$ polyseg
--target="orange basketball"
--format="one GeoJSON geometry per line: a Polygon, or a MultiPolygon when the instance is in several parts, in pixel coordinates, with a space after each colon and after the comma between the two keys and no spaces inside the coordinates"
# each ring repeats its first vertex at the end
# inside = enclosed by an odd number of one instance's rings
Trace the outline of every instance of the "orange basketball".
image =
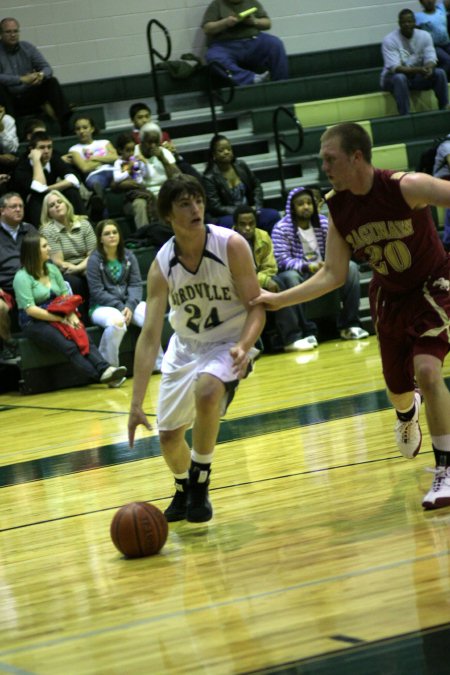
{"type": "Polygon", "coordinates": [[[128,558],[133,558],[153,555],[159,552],[166,542],[168,534],[168,523],[163,513],[154,505],[144,502],[133,502],[123,506],[117,511],[112,520],[110,530],[111,538],[116,548],[128,558]]]}

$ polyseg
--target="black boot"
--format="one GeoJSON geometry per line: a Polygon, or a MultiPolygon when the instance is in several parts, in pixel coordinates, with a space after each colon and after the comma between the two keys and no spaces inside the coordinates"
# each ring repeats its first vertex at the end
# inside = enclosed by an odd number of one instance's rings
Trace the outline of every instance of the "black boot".
{"type": "Polygon", "coordinates": [[[176,490],[171,502],[167,509],[163,512],[168,522],[174,522],[182,520],[186,518],[186,512],[188,488],[188,482],[187,478],[182,480],[175,480],[175,484],[176,490]]]}
{"type": "Polygon", "coordinates": [[[196,523],[209,521],[212,517],[213,513],[212,506],[208,496],[209,477],[211,471],[209,465],[203,465],[193,462],[189,471],[189,489],[188,494],[186,519],[190,522],[196,523]]]}

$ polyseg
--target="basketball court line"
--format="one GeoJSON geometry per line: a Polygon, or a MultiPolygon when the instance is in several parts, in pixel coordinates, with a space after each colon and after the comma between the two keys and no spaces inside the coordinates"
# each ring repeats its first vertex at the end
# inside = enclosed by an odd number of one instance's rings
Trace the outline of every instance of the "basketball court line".
{"type": "MultiPolygon", "coordinates": [[[[357,462],[352,462],[345,464],[330,466],[284,474],[279,476],[272,476],[251,481],[246,481],[223,486],[210,488],[210,493],[226,490],[231,488],[234,489],[249,486],[253,486],[274,481],[300,477],[330,471],[362,466],[372,464],[377,464],[388,461],[399,461],[404,463],[403,457],[398,456],[391,456],[357,462]]],[[[61,521],[74,518],[88,516],[113,510],[120,508],[123,504],[116,505],[90,511],[76,513],[50,519],[17,525],[7,528],[0,529],[0,533],[61,521]]],[[[155,504],[166,501],[172,496],[173,493],[150,500],[155,504]]],[[[432,450],[421,452],[421,456],[432,454],[432,450]]],[[[96,469],[103,467],[94,467],[96,469]]],[[[73,473],[80,473],[80,471],[73,473]]]]}
{"type": "Polygon", "coordinates": [[[216,611],[225,607],[236,607],[240,605],[248,606],[248,604],[260,600],[292,593],[301,590],[329,584],[342,583],[351,579],[360,578],[373,574],[378,574],[420,562],[434,561],[439,558],[447,557],[450,553],[450,549],[438,553],[434,552],[425,555],[408,558],[385,564],[378,565],[359,570],[354,570],[340,574],[302,582],[279,588],[236,597],[232,599],[213,603],[206,603],[193,608],[185,608],[172,612],[168,612],[158,615],[134,620],[76,634],[70,636],[52,639],[10,649],[0,649],[0,659],[6,657],[22,653],[27,653],[42,649],[60,646],[106,635],[152,625],[164,623],[179,618],[206,612],[216,611]]]}
{"type": "MultiPolygon", "coordinates": [[[[317,403],[308,404],[231,419],[224,419],[221,423],[217,444],[256,437],[295,428],[300,428],[370,413],[386,409],[391,406],[383,389],[373,392],[333,399],[317,403]]],[[[0,467],[0,488],[47,479],[91,469],[123,464],[161,455],[158,436],[154,435],[135,441],[134,448],[130,449],[127,441],[110,444],[85,450],[79,450],[21,462],[0,467]]],[[[191,438],[188,431],[188,443],[191,438]]]]}

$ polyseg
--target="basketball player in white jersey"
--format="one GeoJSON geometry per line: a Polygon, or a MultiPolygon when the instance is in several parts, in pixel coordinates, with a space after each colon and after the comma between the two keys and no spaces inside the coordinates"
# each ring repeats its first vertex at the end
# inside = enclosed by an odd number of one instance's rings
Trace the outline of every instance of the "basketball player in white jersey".
{"type": "Polygon", "coordinates": [[[151,429],[142,407],[148,384],[159,348],[167,302],[170,306],[169,321],[174,331],[163,360],[157,414],[160,442],[164,458],[175,479],[175,494],[165,514],[169,521],[186,519],[191,522],[205,522],[212,518],[212,508],[208,496],[209,476],[220,420],[230,402],[239,380],[249,372],[251,361],[258,353],[254,346],[264,326],[265,315],[261,305],[250,306],[249,301],[259,295],[260,291],[249,246],[242,236],[225,228],[204,223],[205,195],[201,184],[191,176],[181,175],[165,181],[159,193],[158,204],[159,215],[172,226],[175,235],[160,250],[149,271],[146,318],[136,347],[134,371],[133,395],[128,425],[130,446],[133,445],[136,427],[141,424],[151,429]],[[192,425],[192,449],[186,444],[185,433],[192,425]]]}

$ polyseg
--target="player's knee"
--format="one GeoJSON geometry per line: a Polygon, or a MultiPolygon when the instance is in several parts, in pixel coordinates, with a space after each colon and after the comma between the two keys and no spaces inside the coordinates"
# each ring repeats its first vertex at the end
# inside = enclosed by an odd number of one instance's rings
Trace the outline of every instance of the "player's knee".
{"type": "Polygon", "coordinates": [[[419,386],[422,391],[425,391],[434,387],[442,381],[442,374],[440,364],[440,362],[435,359],[425,359],[416,364],[415,371],[416,379],[419,386]]]}
{"type": "Polygon", "coordinates": [[[223,383],[215,378],[205,378],[204,380],[200,379],[197,385],[195,393],[196,407],[201,407],[205,412],[209,409],[214,410],[221,404],[225,389],[223,383]]]}

